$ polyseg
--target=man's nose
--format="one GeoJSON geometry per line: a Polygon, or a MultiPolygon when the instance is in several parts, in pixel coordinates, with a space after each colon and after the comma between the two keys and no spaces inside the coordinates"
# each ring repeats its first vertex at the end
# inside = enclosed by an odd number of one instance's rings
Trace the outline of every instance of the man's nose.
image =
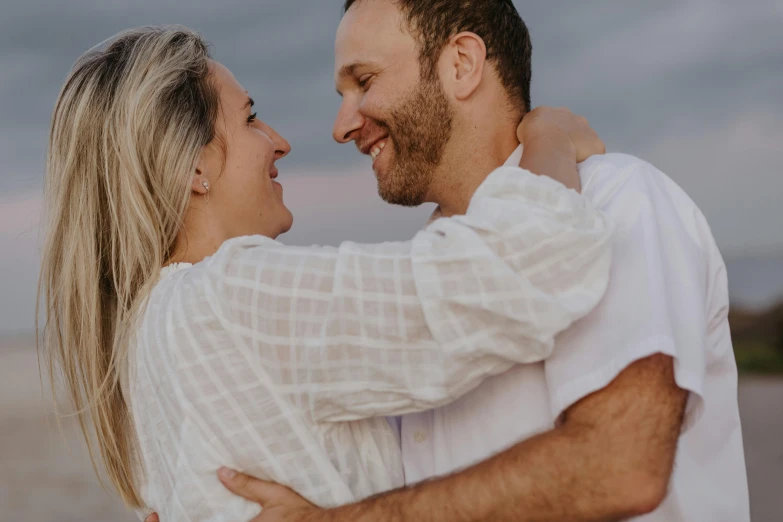
{"type": "Polygon", "coordinates": [[[333,137],[336,142],[344,144],[356,139],[356,135],[365,124],[365,120],[360,111],[358,106],[354,103],[344,100],[339,109],[333,128],[333,137]]]}

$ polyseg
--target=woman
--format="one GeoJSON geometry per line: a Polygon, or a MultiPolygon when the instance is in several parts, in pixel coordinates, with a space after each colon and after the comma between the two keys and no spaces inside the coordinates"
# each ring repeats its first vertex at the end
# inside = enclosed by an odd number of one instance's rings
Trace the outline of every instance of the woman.
{"type": "Polygon", "coordinates": [[[292,215],[284,205],[275,162],[290,152],[288,143],[253,114],[248,95],[226,68],[210,59],[201,37],[184,28],[161,27],[127,31],[79,60],[63,87],[54,112],[48,153],[46,199],[50,215],[42,273],[43,298],[48,318],[46,339],[79,411],[91,416],[101,457],[113,483],[131,507],[158,510],[163,520],[249,520],[259,508],[227,494],[214,472],[223,464],[286,484],[317,504],[329,506],[353,501],[403,484],[398,441],[383,416],[429,409],[456,399],[484,379],[516,364],[541,360],[549,354],[555,335],[591,309],[601,297],[608,277],[609,225],[581,197],[553,181],[511,168],[497,169],[477,191],[466,216],[437,220],[410,242],[367,246],[346,243],[337,249],[285,247],[274,239],[292,226],[292,215]]]}

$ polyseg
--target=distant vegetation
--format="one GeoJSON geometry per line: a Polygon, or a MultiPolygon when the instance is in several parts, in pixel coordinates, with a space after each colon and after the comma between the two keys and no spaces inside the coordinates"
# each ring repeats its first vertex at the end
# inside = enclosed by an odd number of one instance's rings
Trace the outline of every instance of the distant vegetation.
{"type": "Polygon", "coordinates": [[[739,309],[732,310],[729,315],[736,358],[740,371],[746,373],[778,373],[783,374],[783,303],[764,313],[752,312],[739,309]]]}

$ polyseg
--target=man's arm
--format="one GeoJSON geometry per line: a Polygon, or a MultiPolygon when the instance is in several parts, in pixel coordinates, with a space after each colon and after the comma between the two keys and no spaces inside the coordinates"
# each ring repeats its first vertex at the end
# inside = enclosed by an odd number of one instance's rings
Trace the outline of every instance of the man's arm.
{"type": "Polygon", "coordinates": [[[255,522],[308,522],[312,521],[347,522],[399,522],[411,520],[433,522],[533,522],[599,522],[620,520],[654,511],[666,497],[688,394],[674,382],[673,360],[668,356],[656,355],[632,364],[606,388],[587,397],[570,408],[553,430],[520,443],[490,459],[454,475],[386,493],[358,503],[323,511],[299,500],[295,494],[282,487],[263,483],[242,475],[221,480],[234,492],[264,505],[265,509],[255,522]]]}
{"type": "Polygon", "coordinates": [[[493,521],[611,521],[648,513],[657,508],[666,496],[688,393],[678,388],[674,380],[673,361],[668,356],[657,355],[633,364],[623,372],[606,388],[585,398],[567,411],[555,429],[525,441],[486,461],[455,475],[399,490],[356,504],[330,510],[325,520],[378,521],[416,520],[462,522],[493,521]]]}

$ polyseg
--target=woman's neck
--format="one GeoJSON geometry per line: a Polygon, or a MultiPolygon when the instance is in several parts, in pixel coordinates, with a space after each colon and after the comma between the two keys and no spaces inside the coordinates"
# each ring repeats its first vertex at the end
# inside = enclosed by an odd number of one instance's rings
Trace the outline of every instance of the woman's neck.
{"type": "Polygon", "coordinates": [[[171,257],[166,261],[166,265],[174,263],[186,263],[195,264],[216,253],[222,244],[231,237],[219,221],[207,211],[195,207],[187,213],[184,220],[184,225],[178,236],[171,257]]]}

